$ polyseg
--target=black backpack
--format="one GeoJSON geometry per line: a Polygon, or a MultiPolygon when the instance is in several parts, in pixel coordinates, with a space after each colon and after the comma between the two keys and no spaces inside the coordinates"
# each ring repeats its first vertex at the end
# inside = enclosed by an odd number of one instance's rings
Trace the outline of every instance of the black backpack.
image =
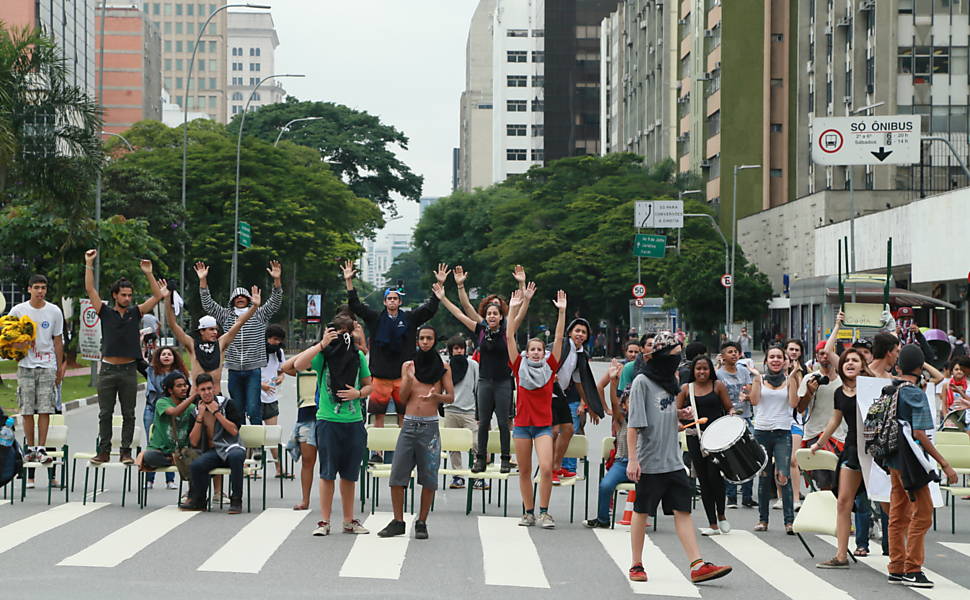
{"type": "Polygon", "coordinates": [[[900,424],[897,418],[898,400],[900,388],[913,384],[907,381],[893,380],[892,384],[885,386],[882,391],[881,396],[872,403],[863,422],[863,435],[865,442],[865,452],[871,455],[875,463],[881,468],[888,473],[887,460],[898,452],[901,442],[900,424]]]}
{"type": "MultiPolygon", "coordinates": [[[[12,446],[0,446],[0,488],[6,485],[22,472],[24,460],[23,453],[18,443],[15,438],[12,446]]],[[[0,423],[4,423],[6,418],[2,410],[0,410],[0,423]]]]}

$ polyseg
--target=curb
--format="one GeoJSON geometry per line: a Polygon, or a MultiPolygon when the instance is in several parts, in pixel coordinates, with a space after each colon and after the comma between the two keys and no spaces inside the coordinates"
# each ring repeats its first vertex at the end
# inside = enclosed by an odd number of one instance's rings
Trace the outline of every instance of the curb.
{"type": "MultiPolygon", "coordinates": [[[[63,403],[62,406],[63,412],[67,412],[98,403],[98,395],[93,395],[88,397],[73,400],[63,403]]],[[[139,391],[145,389],[145,383],[140,383],[137,388],[139,391]]]]}

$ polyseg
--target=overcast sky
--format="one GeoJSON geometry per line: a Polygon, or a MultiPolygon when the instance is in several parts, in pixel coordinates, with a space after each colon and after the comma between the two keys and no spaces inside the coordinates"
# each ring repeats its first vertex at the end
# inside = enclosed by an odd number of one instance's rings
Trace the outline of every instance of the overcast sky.
{"type": "MultiPolygon", "coordinates": [[[[289,93],[302,100],[333,101],[378,116],[382,122],[395,126],[410,138],[409,150],[399,154],[413,171],[424,176],[423,196],[442,196],[451,193],[452,149],[458,146],[459,100],[464,86],[465,48],[469,22],[479,0],[271,0],[272,13],[280,41],[277,51],[277,72],[305,73],[307,78],[283,80],[283,84],[289,93]]],[[[409,228],[411,218],[393,222],[394,228],[409,228]]]]}

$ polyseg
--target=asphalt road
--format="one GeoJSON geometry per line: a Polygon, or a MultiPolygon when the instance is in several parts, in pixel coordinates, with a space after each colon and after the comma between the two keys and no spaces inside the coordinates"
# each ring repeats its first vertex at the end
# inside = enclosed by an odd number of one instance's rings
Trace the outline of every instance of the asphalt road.
{"type": "MultiPolygon", "coordinates": [[[[218,597],[241,599],[273,596],[286,598],[453,597],[494,599],[498,593],[518,598],[624,597],[634,593],[660,597],[833,599],[879,597],[883,600],[918,598],[967,600],[970,586],[970,503],[958,500],[956,536],[950,534],[949,509],[938,510],[938,530],[927,537],[927,568],[938,587],[921,592],[885,583],[885,558],[877,554],[845,571],[820,571],[796,538],[784,535],[780,511],[772,511],[770,531],[755,535],[756,509],[729,510],[732,534],[699,540],[705,560],[734,565],[734,573],[716,582],[694,586],[688,582],[686,562],[669,517],[661,517],[657,531],[649,533],[645,565],[651,581],[633,585],[625,578],[629,562],[629,537],[625,528],[591,531],[582,527],[584,486],[576,487],[576,522],[569,523],[569,488],[554,489],[551,511],[558,523],[555,531],[518,527],[519,496],[514,480],[509,490],[510,514],[506,519],[493,501],[483,517],[478,495],[472,515],[465,516],[465,491],[440,490],[429,522],[430,540],[380,539],[375,534],[388,520],[389,496],[384,488],[377,514],[366,519],[371,535],[311,537],[318,515],[316,485],[312,496],[313,512],[295,512],[290,508],[299,497],[298,481],[286,481],[282,500],[277,480],[270,478],[266,512],[259,510],[259,486],[254,486],[254,512],[233,516],[222,513],[181,513],[174,509],[177,492],[157,488],[151,492],[148,508],[140,511],[132,495],[126,507],[120,506],[121,470],[109,471],[106,492],[82,506],[83,468],[70,505],[58,497],[47,507],[45,483],[29,493],[26,502],[0,505],[0,587],[3,597],[44,599],[218,597]]],[[[71,452],[91,450],[96,433],[96,406],[69,412],[71,452]]],[[[589,513],[594,512],[599,447],[610,423],[587,427],[592,455],[589,513]]],[[[281,419],[287,436],[295,416],[295,385],[291,378],[282,386],[281,419]]],[[[831,557],[829,541],[811,533],[805,538],[820,560],[831,557]]],[[[704,525],[699,505],[694,524],[704,525]]]]}

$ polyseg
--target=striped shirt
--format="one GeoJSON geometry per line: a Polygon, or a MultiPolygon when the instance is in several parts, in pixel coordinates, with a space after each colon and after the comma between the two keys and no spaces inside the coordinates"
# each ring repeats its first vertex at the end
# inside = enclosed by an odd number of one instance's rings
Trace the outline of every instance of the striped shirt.
{"type": "MultiPolygon", "coordinates": [[[[233,341],[226,350],[225,365],[229,370],[242,371],[262,368],[267,364],[266,341],[266,329],[271,317],[278,311],[282,303],[282,288],[274,286],[270,297],[241,328],[233,341]]],[[[237,321],[236,309],[220,306],[212,298],[208,287],[200,288],[200,296],[203,309],[217,320],[225,332],[237,321]]]]}

